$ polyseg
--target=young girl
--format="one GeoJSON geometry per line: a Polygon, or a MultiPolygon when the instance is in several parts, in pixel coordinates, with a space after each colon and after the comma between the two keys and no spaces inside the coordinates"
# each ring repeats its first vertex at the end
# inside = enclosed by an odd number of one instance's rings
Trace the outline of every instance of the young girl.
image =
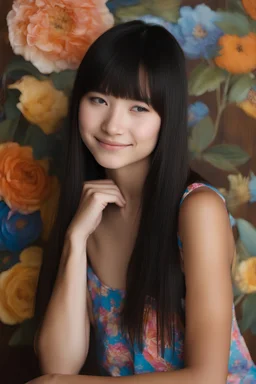
{"type": "Polygon", "coordinates": [[[38,287],[36,314],[41,323],[36,339],[36,347],[43,375],[29,384],[109,384],[113,383],[164,384],[197,384],[256,383],[256,370],[237,325],[232,302],[231,270],[235,248],[229,218],[223,197],[212,187],[199,181],[189,172],[187,146],[187,85],[184,55],[177,42],[168,31],[161,27],[135,21],[116,26],[105,33],[90,47],[79,68],[73,91],[70,114],[70,126],[64,184],[62,190],[55,230],[48,250],[45,254],[38,287]],[[99,376],[78,375],[87,357],[90,339],[90,326],[94,330],[100,371],[99,376]]]}

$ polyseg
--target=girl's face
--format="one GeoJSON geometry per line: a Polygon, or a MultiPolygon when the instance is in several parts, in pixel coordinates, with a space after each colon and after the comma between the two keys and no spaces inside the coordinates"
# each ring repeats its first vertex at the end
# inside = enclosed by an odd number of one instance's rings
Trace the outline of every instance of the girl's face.
{"type": "Polygon", "coordinates": [[[145,102],[127,99],[116,98],[116,97],[95,92],[88,92],[81,101],[79,112],[80,133],[83,141],[93,155],[97,162],[103,167],[109,169],[117,169],[149,158],[157,143],[161,121],[160,117],[154,109],[145,102]]]}

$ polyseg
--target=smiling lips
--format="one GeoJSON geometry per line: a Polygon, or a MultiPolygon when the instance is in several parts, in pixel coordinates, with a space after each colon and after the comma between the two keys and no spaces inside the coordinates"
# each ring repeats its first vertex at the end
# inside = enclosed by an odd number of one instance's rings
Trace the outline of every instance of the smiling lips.
{"type": "Polygon", "coordinates": [[[104,149],[113,150],[123,149],[129,146],[130,146],[130,145],[111,142],[104,140],[104,141],[97,139],[96,139],[100,146],[104,148],[104,149]]]}

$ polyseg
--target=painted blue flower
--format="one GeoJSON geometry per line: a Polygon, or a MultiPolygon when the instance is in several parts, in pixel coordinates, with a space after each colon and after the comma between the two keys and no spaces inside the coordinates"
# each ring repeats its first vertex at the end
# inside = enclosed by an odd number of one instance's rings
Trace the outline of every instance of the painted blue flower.
{"type": "Polygon", "coordinates": [[[39,236],[42,230],[42,222],[40,214],[40,210],[31,214],[26,215],[16,212],[12,214],[10,218],[7,217],[10,211],[9,207],[2,201],[0,203],[0,250],[7,250],[13,252],[20,251],[30,244],[34,242],[39,236]]]}
{"type": "Polygon", "coordinates": [[[256,202],[256,177],[252,171],[250,174],[249,188],[251,199],[250,197],[250,202],[252,203],[256,202]]]}
{"type": "Polygon", "coordinates": [[[224,33],[215,23],[216,21],[220,20],[220,16],[214,11],[204,4],[200,4],[193,9],[191,6],[184,6],[180,8],[180,17],[177,23],[179,32],[175,33],[182,34],[184,41],[182,47],[186,56],[191,59],[197,59],[202,57],[207,59],[216,55],[218,47],[217,43],[219,39],[224,33]]]}
{"type": "Polygon", "coordinates": [[[139,4],[140,0],[108,0],[106,4],[110,11],[110,12],[114,12],[116,9],[120,7],[131,6],[139,4]]]}
{"type": "Polygon", "coordinates": [[[207,105],[201,102],[196,102],[192,104],[191,104],[188,109],[188,127],[191,127],[195,125],[201,120],[209,114],[209,109],[207,105]]]}
{"type": "Polygon", "coordinates": [[[164,19],[156,16],[150,15],[144,15],[136,19],[141,20],[149,24],[154,24],[159,25],[167,29],[175,38],[178,42],[181,47],[184,45],[185,41],[183,35],[182,35],[180,27],[176,24],[165,21],[164,19]]]}

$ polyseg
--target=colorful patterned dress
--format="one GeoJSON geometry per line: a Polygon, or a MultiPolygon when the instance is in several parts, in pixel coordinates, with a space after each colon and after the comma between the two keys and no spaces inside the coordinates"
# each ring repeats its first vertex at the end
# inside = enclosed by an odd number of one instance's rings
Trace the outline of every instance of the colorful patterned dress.
{"type": "MultiPolygon", "coordinates": [[[[153,307],[149,308],[149,314],[147,323],[144,330],[143,345],[142,353],[136,343],[132,344],[129,340],[128,336],[121,331],[120,322],[120,314],[125,293],[125,291],[116,289],[112,289],[103,284],[94,273],[91,267],[88,267],[88,286],[92,301],[96,335],[98,362],[100,366],[102,375],[107,376],[125,376],[144,373],[167,371],[182,369],[184,366],[183,352],[184,348],[184,331],[181,330],[176,332],[174,340],[175,344],[175,353],[173,353],[172,346],[165,345],[164,357],[157,355],[156,323],[156,314],[153,307]]],[[[233,313],[231,339],[229,366],[229,374],[227,380],[227,384],[256,384],[256,367],[251,358],[248,350],[237,324],[234,308],[233,313]]],[[[182,198],[181,203],[187,195],[197,188],[206,186],[217,192],[225,203],[223,196],[213,187],[207,184],[198,183],[194,183],[187,188],[182,198]]],[[[183,248],[179,239],[178,239],[180,248],[183,248]]]]}

